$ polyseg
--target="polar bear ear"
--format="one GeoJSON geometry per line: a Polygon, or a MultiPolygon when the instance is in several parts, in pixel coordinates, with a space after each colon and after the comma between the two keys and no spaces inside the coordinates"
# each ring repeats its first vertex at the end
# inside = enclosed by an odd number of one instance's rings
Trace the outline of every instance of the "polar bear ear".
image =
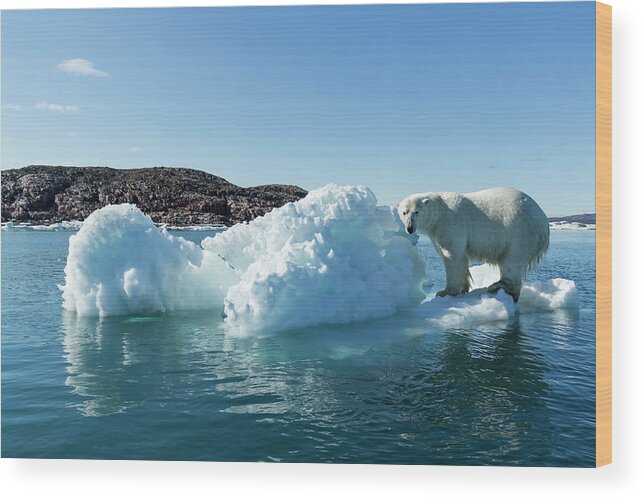
{"type": "Polygon", "coordinates": [[[421,205],[424,209],[425,213],[433,211],[435,207],[435,203],[433,198],[429,197],[422,199],[421,205]]]}

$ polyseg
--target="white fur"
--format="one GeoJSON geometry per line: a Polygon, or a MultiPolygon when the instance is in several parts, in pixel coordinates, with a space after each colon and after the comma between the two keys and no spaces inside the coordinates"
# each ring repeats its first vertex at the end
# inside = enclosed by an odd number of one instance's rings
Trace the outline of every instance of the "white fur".
{"type": "Polygon", "coordinates": [[[439,296],[462,294],[470,290],[469,260],[483,262],[499,267],[501,276],[499,281],[489,286],[488,291],[493,292],[503,289],[517,301],[525,274],[531,268],[536,265],[548,248],[549,240],[549,225],[546,215],[535,201],[525,193],[511,188],[494,188],[466,194],[446,192],[433,192],[410,195],[398,205],[399,215],[410,233],[417,231],[430,237],[438,253],[442,256],[446,272],[446,289],[438,293],[439,296]]]}

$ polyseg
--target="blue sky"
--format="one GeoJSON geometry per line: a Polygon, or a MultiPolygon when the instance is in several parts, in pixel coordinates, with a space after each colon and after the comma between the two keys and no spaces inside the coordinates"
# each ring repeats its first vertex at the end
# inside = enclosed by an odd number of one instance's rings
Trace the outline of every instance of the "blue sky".
{"type": "Polygon", "coordinates": [[[370,185],[382,203],[393,204],[410,193],[422,191],[468,191],[501,185],[513,186],[529,192],[551,216],[595,211],[594,136],[595,105],[594,2],[484,4],[231,8],[2,11],[2,169],[35,164],[99,165],[126,168],[153,166],[183,166],[207,170],[240,185],[289,182],[310,189],[332,182],[370,185]]]}

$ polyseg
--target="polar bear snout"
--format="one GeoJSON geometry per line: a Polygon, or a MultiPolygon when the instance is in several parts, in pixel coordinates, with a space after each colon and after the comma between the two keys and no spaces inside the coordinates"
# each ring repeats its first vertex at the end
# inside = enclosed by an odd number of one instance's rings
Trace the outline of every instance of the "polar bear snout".
{"type": "Polygon", "coordinates": [[[408,234],[413,234],[415,229],[414,228],[412,225],[410,225],[406,227],[406,230],[408,234]]]}

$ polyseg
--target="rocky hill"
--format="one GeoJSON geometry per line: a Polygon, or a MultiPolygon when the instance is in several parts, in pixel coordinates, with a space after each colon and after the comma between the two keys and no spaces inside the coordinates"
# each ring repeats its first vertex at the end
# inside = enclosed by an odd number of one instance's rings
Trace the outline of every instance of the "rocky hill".
{"type": "Polygon", "coordinates": [[[95,210],[108,204],[134,203],[145,213],[150,215],[155,222],[176,225],[212,224],[229,226],[239,222],[248,221],[288,202],[298,200],[308,193],[297,186],[285,185],[267,185],[245,188],[233,184],[220,177],[201,171],[191,169],[161,167],[137,169],[116,169],[104,167],[76,167],[35,165],[1,172],[1,222],[13,221],[35,223],[47,222],[52,223],[68,220],[83,220],[95,210]]]}

